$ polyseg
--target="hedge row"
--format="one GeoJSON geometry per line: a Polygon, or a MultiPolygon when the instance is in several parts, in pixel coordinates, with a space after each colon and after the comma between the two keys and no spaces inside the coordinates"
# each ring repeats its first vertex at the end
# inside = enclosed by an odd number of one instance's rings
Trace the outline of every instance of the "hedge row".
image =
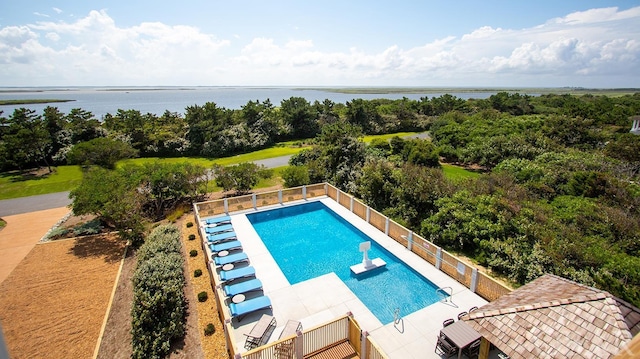
{"type": "Polygon", "coordinates": [[[133,351],[132,358],[162,358],[169,354],[172,340],[184,337],[185,329],[186,302],[183,289],[185,284],[183,269],[184,261],[181,251],[180,233],[177,227],[172,225],[164,225],[156,228],[149,236],[138,252],[138,263],[133,278],[132,331],[132,343],[133,351]]]}

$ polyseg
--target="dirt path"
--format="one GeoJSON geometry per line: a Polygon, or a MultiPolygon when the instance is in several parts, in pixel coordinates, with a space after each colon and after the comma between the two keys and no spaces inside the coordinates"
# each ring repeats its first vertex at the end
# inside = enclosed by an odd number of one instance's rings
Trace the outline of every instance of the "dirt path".
{"type": "Polygon", "coordinates": [[[65,216],[70,211],[67,207],[58,208],[28,213],[2,217],[7,223],[5,228],[0,231],[0,283],[2,283],[16,267],[21,262],[53,225],[65,216]]]}

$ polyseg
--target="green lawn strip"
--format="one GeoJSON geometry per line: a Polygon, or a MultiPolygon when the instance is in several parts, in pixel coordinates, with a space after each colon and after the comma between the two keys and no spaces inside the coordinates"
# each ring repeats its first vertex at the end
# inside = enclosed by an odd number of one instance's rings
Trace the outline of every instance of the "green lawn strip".
{"type": "Polygon", "coordinates": [[[5,173],[0,176],[0,199],[9,199],[37,195],[59,192],[68,191],[74,188],[80,183],[82,176],[81,171],[79,166],[60,166],[55,168],[54,173],[35,179],[25,179],[18,173],[5,173]]]}
{"type": "Polygon", "coordinates": [[[448,164],[441,164],[444,174],[448,179],[456,181],[457,180],[463,180],[469,178],[475,178],[480,176],[479,173],[467,170],[461,167],[448,164]]]}
{"type": "Polygon", "coordinates": [[[368,143],[375,139],[389,140],[393,137],[404,137],[414,135],[419,133],[421,132],[399,132],[399,133],[376,135],[365,136],[362,138],[363,142],[368,143]]]}
{"type": "Polygon", "coordinates": [[[197,157],[184,157],[162,158],[153,157],[145,158],[140,158],[124,160],[119,162],[117,166],[121,166],[125,164],[134,164],[141,165],[145,163],[149,163],[160,160],[167,163],[174,163],[187,162],[201,165],[205,167],[211,167],[215,164],[226,166],[233,165],[245,162],[251,162],[271,158],[296,154],[307,147],[285,147],[277,146],[249,153],[228,157],[216,159],[212,159],[197,157]]]}

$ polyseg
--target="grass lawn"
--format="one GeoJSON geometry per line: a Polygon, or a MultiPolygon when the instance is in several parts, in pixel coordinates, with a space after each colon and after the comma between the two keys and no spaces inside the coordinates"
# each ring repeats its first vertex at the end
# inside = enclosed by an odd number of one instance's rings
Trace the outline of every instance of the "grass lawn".
{"type": "Polygon", "coordinates": [[[364,136],[363,138],[363,142],[368,143],[369,143],[374,139],[390,140],[392,137],[404,137],[418,134],[419,132],[399,132],[399,133],[376,135],[364,136]]]}
{"type": "Polygon", "coordinates": [[[201,165],[205,167],[211,167],[215,164],[223,165],[224,166],[233,165],[245,162],[251,162],[271,158],[296,154],[306,148],[311,148],[309,147],[296,147],[277,145],[273,147],[249,153],[234,156],[215,159],[188,157],[160,158],[155,157],[147,158],[139,158],[120,161],[118,165],[129,163],[140,165],[158,160],[169,163],[173,163],[188,162],[201,165]]]}
{"type": "Polygon", "coordinates": [[[0,199],[7,199],[67,191],[73,189],[80,183],[82,174],[79,166],[60,166],[55,168],[54,173],[40,177],[24,176],[16,172],[4,173],[0,174],[0,199]]]}
{"type": "Polygon", "coordinates": [[[480,176],[480,173],[467,170],[461,167],[448,164],[442,164],[442,169],[447,179],[454,180],[463,180],[469,178],[476,178],[480,176]]]}

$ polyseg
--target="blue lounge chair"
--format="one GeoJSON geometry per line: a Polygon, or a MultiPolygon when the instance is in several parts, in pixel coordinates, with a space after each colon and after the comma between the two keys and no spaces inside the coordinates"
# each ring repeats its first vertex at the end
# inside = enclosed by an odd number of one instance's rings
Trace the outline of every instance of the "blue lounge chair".
{"type": "Polygon", "coordinates": [[[225,240],[237,239],[236,234],[234,231],[228,231],[230,232],[225,232],[217,234],[211,234],[207,235],[207,241],[211,244],[216,244],[220,242],[227,241],[225,240]]]}
{"type": "Polygon", "coordinates": [[[254,298],[238,303],[230,303],[229,307],[230,309],[230,313],[232,318],[243,316],[250,313],[263,309],[269,308],[271,307],[271,303],[270,299],[266,296],[262,296],[254,298]]]}
{"type": "Polygon", "coordinates": [[[227,251],[237,249],[241,249],[242,247],[240,241],[236,240],[231,240],[233,241],[224,242],[217,244],[210,244],[209,247],[212,252],[217,253],[223,251],[227,251]]]}
{"type": "Polygon", "coordinates": [[[227,271],[220,271],[219,275],[222,281],[230,281],[241,278],[255,276],[255,268],[251,266],[235,269],[227,271]]]}
{"type": "Polygon", "coordinates": [[[222,225],[213,227],[209,227],[205,228],[205,232],[208,234],[214,234],[222,232],[231,231],[233,231],[233,226],[230,224],[224,224],[222,225]]]}
{"type": "Polygon", "coordinates": [[[231,219],[231,217],[227,215],[225,216],[223,216],[214,218],[210,218],[205,221],[206,224],[208,225],[215,224],[230,223],[231,219]]]}
{"type": "Polygon", "coordinates": [[[246,253],[242,252],[241,252],[233,254],[222,257],[218,256],[214,257],[214,263],[218,266],[224,266],[225,264],[236,263],[244,261],[248,261],[248,257],[246,253]]]}
{"type": "Polygon", "coordinates": [[[262,282],[257,278],[234,284],[226,285],[223,288],[224,292],[227,297],[232,297],[236,295],[258,290],[262,288],[262,282]]]}

